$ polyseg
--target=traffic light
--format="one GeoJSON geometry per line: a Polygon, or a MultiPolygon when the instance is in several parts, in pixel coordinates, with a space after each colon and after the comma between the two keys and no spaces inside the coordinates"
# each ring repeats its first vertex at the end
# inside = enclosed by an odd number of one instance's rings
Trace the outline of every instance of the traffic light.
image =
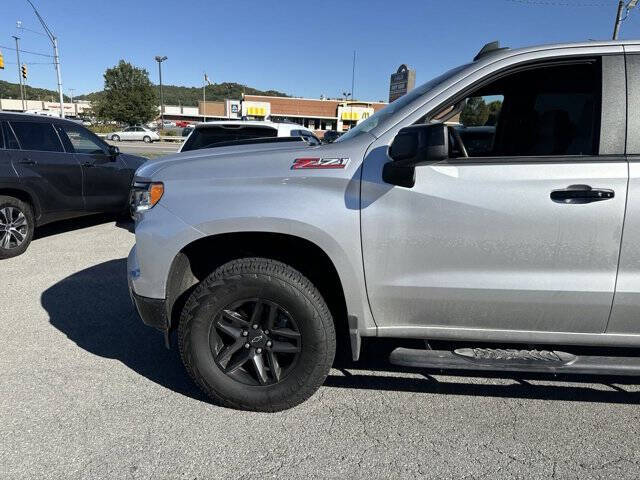
{"type": "Polygon", "coordinates": [[[0,69],[4,69],[5,68],[4,65],[4,58],[2,53],[0,50],[0,69]]]}
{"type": "Polygon", "coordinates": [[[27,79],[27,73],[28,75],[27,68],[26,64],[23,64],[21,68],[21,74],[23,79],[27,79]]]}

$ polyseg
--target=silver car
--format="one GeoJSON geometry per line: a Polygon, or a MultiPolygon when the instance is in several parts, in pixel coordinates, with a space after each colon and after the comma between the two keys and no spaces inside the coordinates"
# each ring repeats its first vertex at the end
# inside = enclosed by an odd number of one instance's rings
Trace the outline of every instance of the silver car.
{"type": "Polygon", "coordinates": [[[143,141],[146,143],[151,143],[155,141],[159,141],[160,139],[159,135],[154,131],[146,127],[140,126],[130,126],[118,131],[107,134],[106,139],[117,142],[120,141],[143,141]]]}
{"type": "Polygon", "coordinates": [[[640,59],[640,41],[614,41],[541,46],[512,50],[489,44],[469,63],[453,69],[408,93],[330,144],[317,146],[266,143],[209,148],[166,157],[138,169],[133,192],[136,214],[136,244],[127,261],[131,295],[144,322],[161,330],[166,338],[176,329],[183,363],[195,382],[216,402],[236,408],[265,411],[283,410],[304,401],[323,383],[338,350],[359,359],[363,337],[390,337],[398,342],[389,362],[407,367],[565,373],[640,374],[640,358],[622,347],[640,347],[640,162],[640,59]],[[424,341],[425,348],[416,348],[415,339],[424,341]]]}

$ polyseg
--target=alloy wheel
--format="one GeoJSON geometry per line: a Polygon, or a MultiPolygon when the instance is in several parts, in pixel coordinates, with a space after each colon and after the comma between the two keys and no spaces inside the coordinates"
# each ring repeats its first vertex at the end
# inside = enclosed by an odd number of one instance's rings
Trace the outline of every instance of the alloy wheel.
{"type": "Polygon", "coordinates": [[[228,376],[241,383],[260,386],[273,385],[283,380],[295,366],[301,353],[301,337],[297,324],[288,312],[280,304],[260,298],[255,298],[235,302],[220,311],[215,317],[210,330],[209,342],[216,364],[228,376]]]}
{"type": "Polygon", "coordinates": [[[6,206],[0,209],[0,247],[7,250],[19,247],[27,238],[28,228],[27,220],[23,212],[18,208],[10,206],[6,206]]]}

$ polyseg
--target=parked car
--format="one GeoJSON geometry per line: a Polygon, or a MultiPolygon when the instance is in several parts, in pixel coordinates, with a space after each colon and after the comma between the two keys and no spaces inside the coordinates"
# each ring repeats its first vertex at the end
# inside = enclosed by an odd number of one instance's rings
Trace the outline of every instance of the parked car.
{"type": "Polygon", "coordinates": [[[143,126],[131,126],[122,130],[107,134],[106,138],[115,142],[131,140],[139,141],[143,141],[146,143],[151,143],[155,141],[159,141],[160,139],[159,135],[155,132],[148,128],[143,126]]]}
{"type": "Polygon", "coordinates": [[[176,121],[175,123],[175,127],[182,128],[188,127],[190,124],[190,122],[184,121],[176,121]]]}
{"type": "Polygon", "coordinates": [[[344,132],[339,132],[334,130],[330,130],[325,132],[323,137],[322,140],[323,143],[331,143],[338,139],[343,133],[344,132]]]}
{"type": "Polygon", "coordinates": [[[120,153],[117,147],[109,145],[78,123],[60,118],[26,114],[0,113],[0,259],[18,256],[26,250],[33,236],[34,229],[46,223],[82,215],[104,212],[128,212],[128,195],[135,170],[145,162],[144,158],[120,153]]]}
{"type": "Polygon", "coordinates": [[[239,120],[237,121],[215,121],[196,124],[193,132],[182,145],[179,151],[183,152],[216,146],[216,144],[254,139],[281,137],[301,137],[310,145],[319,145],[321,142],[313,132],[307,128],[293,123],[280,123],[268,121],[253,121],[239,120]]]}
{"type": "Polygon", "coordinates": [[[357,125],[333,143],[312,148],[273,144],[232,146],[169,157],[143,166],[135,179],[136,243],[127,260],[130,290],[142,320],[168,335],[176,329],[181,357],[191,377],[214,402],[242,409],[276,412],[306,400],[326,380],[337,346],[347,345],[354,361],[359,359],[363,337],[389,337],[397,343],[388,361],[405,368],[628,375],[640,376],[640,275],[640,179],[637,160],[640,150],[640,90],[640,41],[591,42],[509,50],[490,43],[469,63],[453,69],[416,88],[357,125]],[[465,137],[477,142],[475,149],[465,147],[465,137]]]}

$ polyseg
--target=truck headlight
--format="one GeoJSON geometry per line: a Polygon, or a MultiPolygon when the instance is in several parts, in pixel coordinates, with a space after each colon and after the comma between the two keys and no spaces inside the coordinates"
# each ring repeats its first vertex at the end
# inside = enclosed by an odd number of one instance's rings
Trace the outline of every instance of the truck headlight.
{"type": "Polygon", "coordinates": [[[131,196],[131,205],[132,213],[142,212],[150,209],[157,204],[162,197],[164,192],[164,186],[162,182],[144,183],[140,183],[136,182],[133,186],[131,196]]]}

